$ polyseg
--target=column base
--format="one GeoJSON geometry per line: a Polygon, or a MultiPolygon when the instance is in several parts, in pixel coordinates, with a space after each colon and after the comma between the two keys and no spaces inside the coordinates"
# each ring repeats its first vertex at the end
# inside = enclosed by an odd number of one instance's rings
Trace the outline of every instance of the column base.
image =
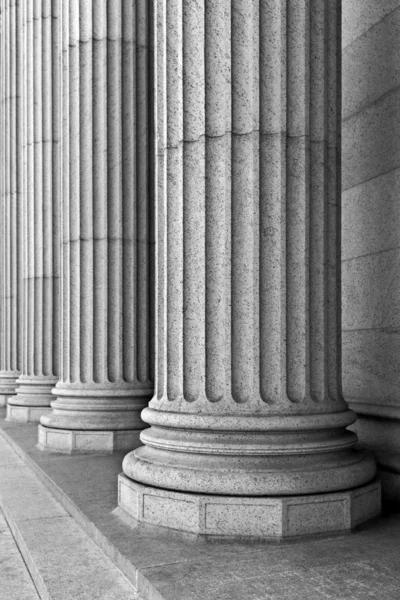
{"type": "Polygon", "coordinates": [[[21,423],[34,422],[38,423],[43,415],[48,414],[52,410],[50,404],[53,398],[51,391],[54,386],[57,382],[57,378],[21,376],[17,381],[16,395],[9,399],[7,409],[7,420],[21,423]]]}
{"type": "Polygon", "coordinates": [[[110,454],[120,451],[126,451],[140,446],[140,430],[126,430],[112,431],[90,430],[72,430],[51,428],[40,424],[38,428],[38,445],[39,449],[69,454],[82,453],[93,453],[110,454]]]}
{"type": "MultiPolygon", "coordinates": [[[[42,416],[49,413],[52,410],[50,406],[46,407],[40,406],[41,407],[15,405],[8,402],[7,407],[7,413],[6,420],[21,423],[39,423],[42,416]]],[[[17,396],[13,396],[12,400],[16,400],[17,396]]]]}
{"type": "Polygon", "coordinates": [[[177,492],[147,486],[133,481],[121,473],[118,485],[119,508],[137,521],[184,532],[217,538],[245,537],[278,540],[325,534],[336,534],[350,531],[362,523],[381,514],[381,483],[376,480],[371,483],[348,491],[311,495],[272,497],[239,497],[177,492]]]}

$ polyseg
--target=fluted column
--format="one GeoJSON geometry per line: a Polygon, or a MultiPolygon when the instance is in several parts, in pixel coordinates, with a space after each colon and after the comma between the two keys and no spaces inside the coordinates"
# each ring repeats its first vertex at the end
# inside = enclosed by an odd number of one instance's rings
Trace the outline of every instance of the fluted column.
{"type": "Polygon", "coordinates": [[[24,232],[23,321],[24,327],[22,373],[17,382],[17,395],[8,402],[7,419],[18,421],[39,421],[41,415],[50,411],[51,391],[58,380],[60,345],[60,132],[61,119],[59,97],[60,79],[60,35],[59,0],[35,0],[24,4],[26,24],[25,44],[26,100],[27,145],[26,150],[26,196],[24,203],[24,232]]]}
{"type": "Polygon", "coordinates": [[[0,369],[0,403],[5,406],[8,399],[15,394],[17,377],[20,371],[22,346],[20,337],[22,332],[21,325],[22,227],[22,205],[24,189],[24,160],[23,143],[25,132],[24,128],[22,92],[23,88],[22,49],[21,13],[23,6],[16,0],[5,0],[2,4],[3,48],[2,58],[3,68],[2,76],[3,80],[3,134],[2,149],[3,181],[1,215],[1,271],[1,292],[0,369]]]}
{"type": "Polygon", "coordinates": [[[150,366],[149,271],[149,203],[147,55],[148,3],[142,0],[136,2],[119,0],[81,0],[62,3],[63,86],[62,183],[62,317],[61,377],[53,392],[52,412],[42,417],[38,440],[42,447],[68,451],[111,451],[137,445],[139,430],[144,427],[139,413],[147,404],[153,389],[150,366]]]}
{"type": "MultiPolygon", "coordinates": [[[[1,195],[0,218],[0,230],[1,234],[0,241],[0,364],[5,364],[3,359],[5,347],[4,339],[3,335],[5,302],[4,297],[4,285],[5,281],[4,272],[4,213],[6,197],[6,137],[5,133],[6,121],[6,98],[7,94],[6,77],[6,34],[7,30],[6,7],[6,0],[1,0],[0,4],[1,8],[0,14],[1,34],[0,43],[2,59],[0,61],[0,98],[1,102],[0,109],[0,146],[1,150],[0,165],[0,191],[1,195]]],[[[6,406],[7,400],[7,395],[0,395],[0,407],[6,406]]]]}
{"type": "Polygon", "coordinates": [[[375,475],[374,461],[355,451],[356,436],[345,428],[356,419],[341,395],[340,308],[340,115],[340,1],[292,0],[288,2],[231,0],[222,1],[157,0],[157,147],[156,250],[157,254],[156,393],[141,417],[151,426],[140,435],[144,445],[125,457],[120,482],[120,506],[138,519],[178,529],[218,535],[240,534],[277,537],[348,528],[380,509],[378,485],[361,492],[374,499],[353,518],[342,506],[354,507],[355,497],[346,491],[369,483],[375,475]],[[308,495],[304,504],[299,495],[308,495]]]}

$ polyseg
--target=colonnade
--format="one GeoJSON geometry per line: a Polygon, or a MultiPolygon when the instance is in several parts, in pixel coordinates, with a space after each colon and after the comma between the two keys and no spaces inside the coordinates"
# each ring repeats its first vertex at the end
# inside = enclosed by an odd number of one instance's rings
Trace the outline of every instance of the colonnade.
{"type": "Polygon", "coordinates": [[[39,445],[44,451],[101,452],[128,450],[119,481],[119,507],[139,521],[202,534],[280,537],[348,529],[380,512],[374,461],[354,449],[357,437],[345,428],[356,419],[341,395],[340,214],[340,1],[212,0],[167,0],[1,0],[1,289],[0,388],[9,420],[39,422],[39,445]]]}

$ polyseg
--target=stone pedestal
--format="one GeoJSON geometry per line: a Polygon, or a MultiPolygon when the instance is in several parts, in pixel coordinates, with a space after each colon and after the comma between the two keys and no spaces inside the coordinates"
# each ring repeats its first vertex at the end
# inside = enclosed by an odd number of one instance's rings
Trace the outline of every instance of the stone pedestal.
{"type": "Polygon", "coordinates": [[[145,426],[139,415],[153,393],[151,366],[150,261],[149,192],[148,65],[148,2],[98,2],[86,0],[78,3],[62,2],[62,100],[63,112],[62,153],[63,159],[62,204],[62,314],[61,377],[53,391],[52,412],[40,418],[39,445],[43,448],[69,452],[109,452],[138,446],[138,431],[145,426]]]}
{"type": "Polygon", "coordinates": [[[345,428],[356,420],[341,394],[340,216],[340,64],[340,2],[251,3],[238,0],[212,3],[157,1],[157,104],[158,108],[156,230],[157,257],[156,390],[150,405],[141,416],[151,427],[140,434],[144,446],[125,456],[120,484],[120,506],[144,522],[213,535],[254,535],[259,514],[270,511],[267,529],[260,525],[259,536],[276,537],[342,531],[380,512],[379,484],[371,484],[377,471],[373,460],[354,449],[358,437],[345,428]],[[310,528],[299,521],[310,520],[310,528]]]}
{"type": "Polygon", "coordinates": [[[341,492],[310,495],[267,497],[203,495],[194,493],[175,492],[138,484],[122,474],[119,478],[119,506],[137,521],[211,538],[226,537],[245,537],[277,540],[333,533],[343,533],[353,530],[360,524],[380,514],[381,492],[380,482],[376,482],[353,489],[341,492]]]}
{"type": "Polygon", "coordinates": [[[40,417],[51,410],[50,405],[52,398],[51,390],[58,381],[60,345],[60,179],[61,166],[60,141],[61,111],[59,90],[60,82],[60,28],[59,1],[51,2],[30,2],[25,5],[26,31],[23,42],[26,46],[24,68],[20,71],[26,74],[26,185],[24,197],[24,233],[23,286],[21,292],[23,299],[23,350],[22,373],[17,382],[16,395],[8,401],[7,416],[9,420],[25,422],[30,421],[39,422],[40,417]]]}

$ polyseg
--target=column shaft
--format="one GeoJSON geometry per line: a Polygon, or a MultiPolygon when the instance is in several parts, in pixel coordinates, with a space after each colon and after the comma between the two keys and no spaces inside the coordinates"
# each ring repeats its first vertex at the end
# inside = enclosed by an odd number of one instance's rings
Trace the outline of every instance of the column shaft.
{"type": "MultiPolygon", "coordinates": [[[[373,461],[355,451],[356,436],[345,429],[356,418],[342,399],[340,377],[340,84],[339,77],[340,1],[303,0],[247,2],[240,0],[217,2],[182,0],[157,1],[157,146],[156,289],[158,310],[156,324],[156,394],[141,416],[151,427],[140,435],[144,445],[125,457],[123,470],[130,479],[157,488],[181,493],[282,497],[286,495],[328,493],[355,488],[371,481],[376,471],[373,461]]],[[[145,510],[137,518],[145,520],[145,510]]]]}
{"type": "Polygon", "coordinates": [[[60,138],[61,108],[59,100],[60,72],[60,25],[58,0],[36,0],[26,5],[26,110],[27,132],[26,173],[26,198],[24,206],[24,276],[23,280],[24,330],[24,349],[22,373],[18,381],[17,395],[9,402],[7,411],[8,419],[19,421],[39,421],[41,415],[50,411],[51,391],[58,379],[60,344],[60,180],[60,138]]]}
{"type": "Polygon", "coordinates": [[[24,128],[22,92],[23,88],[23,70],[19,68],[22,64],[22,33],[20,16],[24,6],[15,0],[7,0],[3,5],[3,21],[4,53],[2,58],[4,65],[4,141],[3,145],[4,179],[1,214],[2,267],[1,271],[2,285],[1,308],[0,395],[1,403],[5,405],[8,399],[15,394],[16,382],[21,366],[21,303],[22,251],[22,205],[24,178],[24,155],[23,148],[24,128]]]}
{"type": "Polygon", "coordinates": [[[149,175],[148,90],[147,3],[101,0],[62,3],[63,38],[63,102],[62,257],[62,329],[61,378],[53,392],[57,398],[52,402],[53,411],[41,419],[40,440],[41,446],[70,451],[110,451],[138,444],[138,431],[144,426],[139,415],[152,393],[149,340],[150,336],[149,299],[149,175]]]}

